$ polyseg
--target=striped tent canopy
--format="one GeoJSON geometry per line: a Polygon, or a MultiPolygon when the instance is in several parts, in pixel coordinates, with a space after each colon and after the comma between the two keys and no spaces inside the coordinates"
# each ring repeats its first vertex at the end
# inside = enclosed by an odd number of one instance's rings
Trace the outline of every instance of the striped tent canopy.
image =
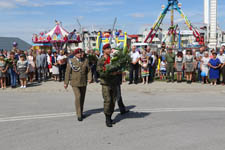
{"type": "Polygon", "coordinates": [[[38,34],[34,34],[32,39],[33,43],[64,43],[77,43],[81,42],[80,39],[80,35],[76,34],[75,31],[74,29],[74,31],[70,33],[65,29],[62,27],[62,23],[57,21],[55,27],[48,32],[46,33],[42,32],[38,34]]]}

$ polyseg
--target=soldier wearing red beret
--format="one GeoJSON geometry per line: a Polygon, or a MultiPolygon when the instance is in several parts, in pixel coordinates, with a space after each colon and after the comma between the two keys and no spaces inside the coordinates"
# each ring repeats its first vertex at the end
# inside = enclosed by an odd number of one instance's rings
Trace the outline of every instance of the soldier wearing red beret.
{"type": "Polygon", "coordinates": [[[65,89],[67,89],[69,82],[72,87],[75,97],[75,104],[78,121],[82,121],[85,116],[83,114],[83,108],[85,99],[87,84],[87,80],[90,84],[92,80],[92,78],[91,71],[89,65],[88,59],[86,58],[82,58],[81,51],[82,53],[82,49],[79,48],[74,51],[74,58],[70,59],[69,60],[66,71],[64,85],[65,89]],[[70,77],[71,75],[71,79],[70,81],[70,77]]]}
{"type": "MultiPolygon", "coordinates": [[[[112,127],[113,122],[111,118],[114,111],[115,104],[117,96],[117,87],[119,83],[118,82],[117,75],[112,73],[111,75],[107,76],[100,76],[102,88],[102,93],[104,101],[104,112],[106,119],[106,126],[108,127],[112,127]]],[[[109,64],[110,64],[111,60],[110,56],[111,52],[111,48],[110,44],[105,44],[103,47],[103,55],[99,60],[97,66],[97,70],[99,73],[102,72],[106,71],[106,65],[109,64]]]]}

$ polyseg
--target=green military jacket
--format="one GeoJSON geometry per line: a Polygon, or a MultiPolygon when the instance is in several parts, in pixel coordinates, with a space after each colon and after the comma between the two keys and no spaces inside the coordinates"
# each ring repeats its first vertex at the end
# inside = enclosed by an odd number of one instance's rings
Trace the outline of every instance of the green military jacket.
{"type": "Polygon", "coordinates": [[[105,71],[103,70],[105,61],[106,60],[105,57],[101,57],[98,61],[97,66],[97,71],[100,75],[100,79],[101,85],[105,85],[114,86],[120,85],[120,79],[118,75],[108,75],[107,77],[105,76],[101,76],[101,72],[105,71]]]}
{"type": "Polygon", "coordinates": [[[64,82],[67,86],[69,83],[70,82],[71,87],[82,87],[87,86],[87,81],[92,79],[91,69],[90,69],[88,60],[85,57],[85,59],[80,61],[75,57],[71,59],[70,58],[67,64],[67,66],[65,76],[65,80],[64,82]]]}
{"type": "Polygon", "coordinates": [[[175,54],[173,53],[169,54],[168,52],[165,57],[166,57],[166,62],[169,63],[175,63],[175,54]]]}

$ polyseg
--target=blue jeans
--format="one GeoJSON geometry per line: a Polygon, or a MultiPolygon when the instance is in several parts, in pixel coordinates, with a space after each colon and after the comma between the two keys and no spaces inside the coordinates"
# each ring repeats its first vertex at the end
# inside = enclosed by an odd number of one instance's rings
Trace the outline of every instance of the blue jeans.
{"type": "Polygon", "coordinates": [[[9,68],[9,71],[8,69],[10,76],[11,82],[11,86],[16,86],[17,76],[16,72],[12,69],[14,68],[9,68]]]}
{"type": "Polygon", "coordinates": [[[201,74],[201,70],[202,69],[198,68],[198,81],[200,81],[201,83],[202,79],[201,74]]]}

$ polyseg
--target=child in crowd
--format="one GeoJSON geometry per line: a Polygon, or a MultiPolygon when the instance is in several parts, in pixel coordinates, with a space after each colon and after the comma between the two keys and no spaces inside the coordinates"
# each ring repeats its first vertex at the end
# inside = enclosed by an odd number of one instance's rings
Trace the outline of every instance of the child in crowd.
{"type": "Polygon", "coordinates": [[[165,57],[162,57],[162,60],[160,64],[160,80],[162,80],[166,79],[166,62],[165,57]]]}
{"type": "Polygon", "coordinates": [[[0,55],[0,76],[1,88],[4,89],[6,88],[6,74],[8,67],[5,60],[4,59],[4,55],[0,55]]]}
{"type": "Polygon", "coordinates": [[[26,88],[27,86],[27,75],[29,71],[29,68],[28,61],[26,61],[26,57],[23,53],[20,57],[20,59],[17,63],[17,72],[18,72],[21,85],[20,89],[21,88],[26,88]]]}
{"type": "Polygon", "coordinates": [[[148,63],[149,60],[147,56],[146,51],[143,51],[142,54],[141,58],[139,62],[141,66],[141,72],[143,80],[143,84],[149,83],[148,82],[149,70],[148,65],[149,61],[148,63]]]}

